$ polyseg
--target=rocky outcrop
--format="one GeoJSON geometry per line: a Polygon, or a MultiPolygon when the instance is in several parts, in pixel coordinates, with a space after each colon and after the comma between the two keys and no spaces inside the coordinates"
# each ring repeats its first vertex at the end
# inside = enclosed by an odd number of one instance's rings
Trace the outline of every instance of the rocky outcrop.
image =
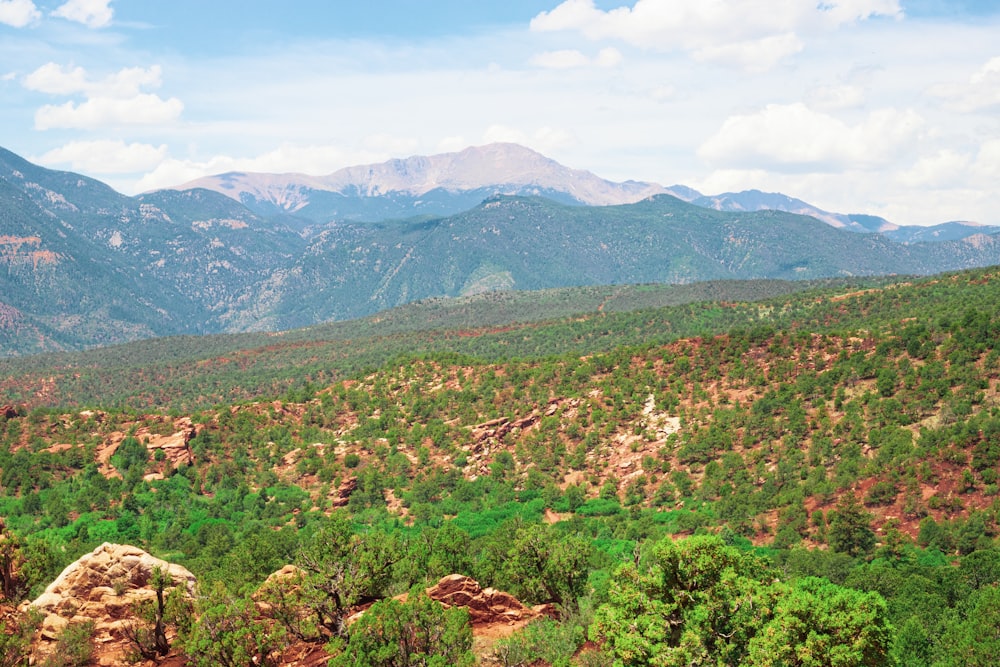
{"type": "Polygon", "coordinates": [[[478,626],[502,623],[517,623],[539,617],[542,611],[526,607],[517,598],[508,593],[491,588],[483,589],[475,579],[459,574],[453,574],[442,578],[436,585],[426,590],[429,597],[449,607],[458,606],[466,608],[473,626],[478,626]]]}
{"type": "MultiPolygon", "coordinates": [[[[152,432],[148,426],[143,426],[135,432],[133,437],[143,443],[151,455],[155,456],[156,450],[162,450],[165,459],[175,468],[192,464],[195,459],[189,443],[200,431],[201,425],[194,425],[189,417],[181,417],[172,423],[173,432],[165,435],[152,432]]],[[[97,458],[99,469],[105,477],[120,477],[119,473],[110,462],[111,458],[128,435],[121,432],[115,432],[110,435],[106,443],[98,447],[97,458]]],[[[162,475],[158,473],[147,474],[147,481],[151,479],[161,479],[162,475]]]]}
{"type": "MultiPolygon", "coordinates": [[[[94,645],[104,647],[97,652],[109,658],[102,664],[119,664],[117,660],[126,648],[122,629],[133,620],[132,606],[139,602],[155,598],[155,591],[151,585],[154,569],[159,568],[169,576],[175,587],[181,587],[190,596],[194,595],[195,577],[187,569],[154,557],[137,547],[104,543],[92,552],[84,555],[65,569],[36,600],[26,605],[34,608],[44,614],[40,632],[43,640],[53,640],[70,623],[94,622],[94,645]]],[[[43,641],[40,649],[44,654],[47,642],[43,641]]]]}

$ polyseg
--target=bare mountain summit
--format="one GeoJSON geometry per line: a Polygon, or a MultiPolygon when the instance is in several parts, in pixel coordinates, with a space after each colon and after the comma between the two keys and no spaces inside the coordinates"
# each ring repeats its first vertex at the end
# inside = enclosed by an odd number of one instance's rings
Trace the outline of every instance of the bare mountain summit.
{"type": "Polygon", "coordinates": [[[320,222],[336,219],[377,219],[376,215],[403,216],[425,214],[449,214],[465,210],[492,195],[542,195],[568,203],[591,205],[608,205],[633,203],[657,194],[678,194],[658,184],[633,181],[618,183],[603,179],[588,171],[572,169],[523,146],[509,143],[496,143],[451,153],[395,159],[383,163],[348,167],[325,176],[233,172],[201,178],[173,189],[207,188],[233,198],[262,213],[291,213],[320,222]]]}

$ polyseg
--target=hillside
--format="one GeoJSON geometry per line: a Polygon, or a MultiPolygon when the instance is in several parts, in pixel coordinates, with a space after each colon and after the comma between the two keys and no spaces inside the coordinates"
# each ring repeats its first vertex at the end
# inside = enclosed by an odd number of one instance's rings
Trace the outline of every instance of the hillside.
{"type": "Polygon", "coordinates": [[[267,223],[225,197],[206,191],[157,194],[139,198],[124,197],[99,182],[74,174],[41,169],[6,151],[0,151],[0,261],[6,268],[0,275],[0,340],[2,355],[83,348],[157,336],[220,331],[228,319],[239,318],[238,300],[278,266],[294,260],[305,245],[300,237],[286,229],[267,223]]]}
{"type": "Polygon", "coordinates": [[[247,400],[296,390],[304,384],[333,381],[383,364],[396,356],[448,351],[497,359],[605,351],[619,346],[671,340],[687,335],[722,331],[757,320],[761,311],[743,302],[762,301],[800,292],[871,288],[899,281],[891,277],[816,281],[726,281],[688,284],[566,288],[528,292],[490,292],[461,298],[422,300],[365,318],[276,333],[168,337],[81,352],[0,359],[0,401],[30,407],[113,405],[141,409],[168,407],[189,410],[238,399],[247,400]]]}
{"type": "MultiPolygon", "coordinates": [[[[434,351],[397,356],[341,378],[298,386],[292,391],[183,412],[118,409],[93,404],[86,410],[7,408],[1,414],[0,513],[12,533],[30,541],[28,588],[44,584],[68,561],[106,541],[134,544],[183,567],[215,588],[203,601],[239,613],[241,599],[283,565],[317,563],[316,544],[344,545],[375,560],[328,555],[345,563],[399,563],[354,599],[371,601],[458,572],[532,603],[559,603],[561,623],[546,627],[546,642],[589,624],[606,651],[618,651],[612,617],[631,568],[690,547],[729,564],[732,586],[781,585],[754,595],[815,595],[814,605],[831,596],[874,613],[865,627],[886,627],[878,659],[855,664],[915,664],[916,655],[950,658],[955,647],[987,651],[980,638],[957,644],[966,624],[988,612],[997,572],[1000,372],[1000,273],[984,270],[852,287],[827,286],[756,302],[717,301],[472,331],[433,330],[434,351]],[[526,560],[528,544],[545,555],[526,560]],[[578,561],[554,545],[566,544],[578,561]]],[[[196,364],[211,383],[215,364],[252,357],[234,350],[196,364]]],[[[339,630],[294,626],[308,644],[339,630]]],[[[251,353],[258,359],[305,347],[305,340],[251,353]]],[[[301,376],[302,366],[271,364],[273,377],[301,376]]],[[[313,370],[330,363],[334,346],[317,346],[313,370]]],[[[752,636],[769,621],[755,616],[738,622],[752,636]]],[[[158,379],[132,379],[136,393],[152,393],[158,379]]],[[[711,586],[698,595],[724,594],[711,586]]]]}

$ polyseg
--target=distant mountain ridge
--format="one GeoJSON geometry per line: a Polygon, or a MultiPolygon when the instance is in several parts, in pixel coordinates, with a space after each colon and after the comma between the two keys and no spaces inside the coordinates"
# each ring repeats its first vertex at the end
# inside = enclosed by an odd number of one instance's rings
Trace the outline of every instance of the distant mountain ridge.
{"type": "Polygon", "coordinates": [[[204,177],[172,188],[178,190],[202,187],[238,200],[259,215],[287,214],[293,217],[292,225],[300,227],[337,221],[374,221],[432,215],[445,216],[467,210],[494,195],[541,196],[563,203],[596,206],[634,203],[655,195],[668,194],[696,205],[726,212],[774,210],[811,216],[834,227],[861,233],[880,233],[901,242],[956,240],[980,233],[1000,233],[1000,227],[984,227],[973,223],[951,222],[931,227],[897,225],[876,215],[832,213],[790,196],[753,190],[707,196],[685,185],[666,186],[638,181],[611,182],[586,171],[569,168],[526,147],[510,143],[496,143],[444,154],[394,159],[381,163],[347,167],[325,176],[237,172],[204,177]]]}
{"type": "Polygon", "coordinates": [[[382,219],[427,214],[449,214],[470,208],[484,199],[497,194],[546,196],[559,201],[589,205],[607,205],[631,203],[659,194],[678,194],[660,185],[631,181],[616,183],[602,179],[587,171],[570,169],[536,152],[516,144],[497,143],[451,153],[395,159],[376,164],[347,167],[326,176],[233,172],[201,178],[172,189],[202,188],[215,191],[240,201],[256,212],[267,214],[282,212],[302,216],[320,224],[334,219],[378,221],[382,219]]]}
{"type": "MultiPolygon", "coordinates": [[[[751,279],[797,279],[894,274],[925,274],[1000,263],[1000,239],[981,226],[969,237],[957,222],[940,231],[935,242],[896,243],[885,234],[848,232],[808,216],[772,210],[718,210],[769,205],[774,196],[720,197],[712,208],[690,204],[664,192],[621,205],[585,206],[564,191],[544,192],[547,197],[494,194],[456,214],[320,224],[281,210],[271,216],[253,211],[231,197],[209,189],[163,190],[128,198],[96,180],[68,172],[44,169],[0,148],[0,355],[74,349],[167,335],[279,330],[363,316],[420,299],[468,295],[497,290],[529,290],[579,286],[751,279]]],[[[388,166],[386,173],[398,175],[412,166],[423,185],[479,182],[456,167],[418,164],[388,166]]],[[[531,159],[523,173],[565,173],[555,162],[531,159]]],[[[607,191],[598,183],[588,192],[633,193],[645,192],[642,185],[618,184],[607,191]]],[[[368,197],[369,212],[402,202],[381,196],[368,197]]],[[[367,185],[372,193],[391,181],[373,168],[367,185]]],[[[466,159],[482,160],[483,151],[472,151],[466,159]]],[[[460,194],[476,198],[490,187],[460,194]]],[[[538,178],[535,188],[556,183],[538,178]]],[[[441,188],[411,198],[429,198],[441,188]]]]}

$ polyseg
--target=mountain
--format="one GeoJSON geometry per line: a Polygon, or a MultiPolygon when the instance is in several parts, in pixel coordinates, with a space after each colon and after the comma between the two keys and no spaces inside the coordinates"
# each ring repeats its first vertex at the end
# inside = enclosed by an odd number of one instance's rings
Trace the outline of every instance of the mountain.
{"type": "Polygon", "coordinates": [[[983,225],[973,222],[953,221],[931,226],[903,226],[884,232],[885,236],[893,240],[903,243],[917,243],[964,239],[979,234],[994,235],[1000,233],[1000,227],[983,225]]]}
{"type": "Polygon", "coordinates": [[[270,312],[269,325],[279,329],[304,326],[317,321],[354,318],[427,297],[468,295],[497,289],[532,290],[568,286],[643,283],[679,283],[726,279],[798,279],[895,274],[925,274],[1000,262],[1000,238],[982,235],[958,241],[904,245],[875,234],[858,234],[839,230],[810,217],[775,211],[736,213],[701,208],[666,194],[632,204],[601,207],[570,206],[533,197],[496,197],[467,212],[444,218],[416,221],[332,225],[316,236],[298,262],[264,282],[265,301],[257,310],[270,312]]]}
{"type": "Polygon", "coordinates": [[[654,183],[631,181],[616,183],[602,179],[587,171],[570,169],[530,149],[511,143],[497,143],[434,156],[416,156],[374,164],[348,167],[326,176],[232,172],[201,178],[172,188],[178,190],[201,188],[217,192],[244,204],[255,213],[264,217],[283,215],[285,224],[306,235],[329,221],[378,221],[419,216],[431,217],[452,215],[472,208],[494,195],[540,196],[565,204],[599,206],[631,203],[666,193],[698,206],[728,212],[781,211],[814,217],[834,227],[861,233],[879,233],[899,242],[958,240],[981,233],[997,233],[1000,227],[982,227],[972,223],[953,222],[934,227],[900,226],[876,215],[831,213],[801,200],[779,193],[767,193],[755,189],[707,196],[685,185],[662,186],[654,183]]]}
{"type": "MultiPolygon", "coordinates": [[[[948,222],[933,226],[897,225],[881,217],[872,215],[831,213],[800,200],[780,193],[767,193],[755,190],[706,196],[688,188],[682,198],[693,204],[722,211],[749,211],[776,210],[811,216],[834,227],[860,233],[878,233],[894,241],[902,243],[932,242],[950,240],[955,241],[982,234],[992,235],[1000,232],[1000,227],[983,225],[973,222],[948,222]]],[[[671,192],[676,195],[683,190],[681,186],[671,186],[671,192]]]]}
{"type": "Polygon", "coordinates": [[[0,274],[0,348],[6,353],[22,353],[75,348],[126,341],[144,337],[215,331],[240,325],[238,299],[279,266],[295,261],[305,244],[293,231],[258,217],[239,204],[210,191],[164,192],[130,198],[97,181],[75,174],[39,168],[9,152],[0,150],[0,263],[6,267],[0,274]]]}
{"type": "Polygon", "coordinates": [[[875,216],[864,216],[864,220],[855,220],[853,216],[825,211],[803,201],[780,193],[767,193],[757,190],[749,190],[737,193],[727,193],[711,196],[699,196],[688,201],[693,204],[722,211],[747,211],[776,210],[810,216],[822,221],[834,227],[859,232],[882,232],[897,228],[891,223],[875,216]]]}
{"type": "MultiPolygon", "coordinates": [[[[646,196],[636,203],[582,206],[539,197],[495,195],[459,214],[367,222],[344,221],[321,225],[288,215],[262,216],[226,195],[208,189],[164,190],[129,198],[94,180],[67,172],[46,170],[3,150],[0,157],[0,260],[8,269],[0,274],[0,349],[5,355],[72,349],[158,336],[276,330],[360,317],[420,299],[463,296],[496,290],[533,290],[574,286],[746,279],[802,279],[893,274],[926,274],[1000,263],[1000,238],[982,232],[956,240],[898,243],[881,234],[856,234],[804,215],[772,210],[729,211],[690,204],[668,194],[646,196]]],[[[540,156],[507,144],[455,153],[445,162],[427,157],[370,169],[365,187],[373,207],[384,189],[410,183],[413,193],[432,184],[456,187],[488,179],[484,155],[509,169],[519,163],[522,181],[548,187],[561,174],[577,174],[579,197],[629,197],[648,192],[642,184],[609,184],[583,172],[571,172],[540,156]]],[[[776,198],[757,197],[761,206],[776,198]]]]}
{"type": "Polygon", "coordinates": [[[569,204],[600,205],[631,203],[656,194],[681,194],[659,185],[633,181],[616,183],[602,179],[587,171],[570,169],[536,152],[516,144],[497,143],[452,153],[396,159],[377,164],[348,167],[326,176],[232,172],[203,178],[178,186],[174,189],[205,188],[231,197],[261,215],[287,213],[319,223],[335,220],[370,221],[426,215],[447,215],[468,209],[495,194],[542,196],[569,204]]]}

